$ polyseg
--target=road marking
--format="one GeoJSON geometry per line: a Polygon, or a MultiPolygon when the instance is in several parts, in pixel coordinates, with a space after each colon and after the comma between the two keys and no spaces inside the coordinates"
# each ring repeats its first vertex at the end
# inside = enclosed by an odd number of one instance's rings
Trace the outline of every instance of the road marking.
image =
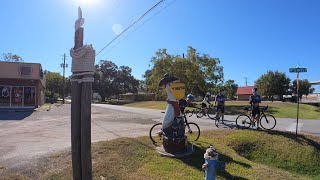
{"type": "MultiPolygon", "coordinates": [[[[297,131],[296,130],[296,123],[293,123],[289,125],[286,129],[286,131],[293,132],[297,131]]],[[[298,131],[301,131],[301,127],[302,128],[304,123],[298,123],[298,131]]]]}

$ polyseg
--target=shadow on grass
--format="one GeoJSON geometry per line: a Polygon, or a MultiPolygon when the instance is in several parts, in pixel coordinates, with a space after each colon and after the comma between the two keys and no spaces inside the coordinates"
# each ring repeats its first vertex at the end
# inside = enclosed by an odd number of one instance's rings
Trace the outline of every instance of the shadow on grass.
{"type": "MultiPolygon", "coordinates": [[[[204,163],[204,159],[203,156],[205,152],[207,147],[201,146],[202,147],[194,146],[193,145],[194,152],[189,156],[178,158],[180,160],[186,164],[193,167],[197,169],[201,169],[202,164],[204,163]]],[[[219,153],[219,160],[225,163],[226,164],[233,163],[237,164],[246,168],[251,168],[251,165],[237,161],[226,155],[219,153]]],[[[224,170],[225,171],[220,171],[218,172],[218,176],[220,176],[226,179],[236,179],[245,180],[246,178],[231,175],[230,173],[224,170]]]]}
{"type": "Polygon", "coordinates": [[[299,144],[305,143],[315,148],[319,151],[320,151],[320,143],[309,138],[304,135],[299,135],[298,133],[297,138],[295,134],[295,133],[279,131],[273,130],[269,130],[271,131],[264,131],[267,133],[273,135],[280,135],[285,137],[288,138],[295,140],[299,143],[301,143],[299,144]]]}

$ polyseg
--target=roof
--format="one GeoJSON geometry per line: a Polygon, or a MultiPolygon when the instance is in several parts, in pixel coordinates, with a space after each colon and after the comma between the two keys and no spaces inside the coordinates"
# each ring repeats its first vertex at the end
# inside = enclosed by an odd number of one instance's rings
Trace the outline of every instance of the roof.
{"type": "Polygon", "coordinates": [[[245,95],[252,94],[252,89],[256,87],[257,86],[246,86],[244,87],[238,87],[236,94],[239,95],[245,95]]]}
{"type": "Polygon", "coordinates": [[[5,61],[1,61],[1,60],[0,58],[0,63],[5,64],[5,63],[14,64],[36,64],[41,66],[41,64],[40,63],[36,63],[24,62],[17,62],[5,61]]]}
{"type": "Polygon", "coordinates": [[[319,84],[320,84],[320,80],[316,81],[313,81],[309,83],[312,84],[316,84],[314,85],[319,84]]]}

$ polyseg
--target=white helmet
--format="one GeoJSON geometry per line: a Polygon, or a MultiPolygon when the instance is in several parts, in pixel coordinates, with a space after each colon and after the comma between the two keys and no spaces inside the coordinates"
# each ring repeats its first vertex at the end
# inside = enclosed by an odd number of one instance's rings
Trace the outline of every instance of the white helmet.
{"type": "Polygon", "coordinates": [[[208,92],[207,91],[206,96],[210,96],[211,94],[212,93],[208,92]]]}

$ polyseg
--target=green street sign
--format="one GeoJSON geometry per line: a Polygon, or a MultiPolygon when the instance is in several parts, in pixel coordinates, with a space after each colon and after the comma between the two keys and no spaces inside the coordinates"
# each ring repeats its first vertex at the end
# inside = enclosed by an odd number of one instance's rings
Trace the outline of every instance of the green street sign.
{"type": "Polygon", "coordinates": [[[289,68],[289,72],[292,73],[298,73],[303,72],[307,72],[307,68],[289,68]]]}

